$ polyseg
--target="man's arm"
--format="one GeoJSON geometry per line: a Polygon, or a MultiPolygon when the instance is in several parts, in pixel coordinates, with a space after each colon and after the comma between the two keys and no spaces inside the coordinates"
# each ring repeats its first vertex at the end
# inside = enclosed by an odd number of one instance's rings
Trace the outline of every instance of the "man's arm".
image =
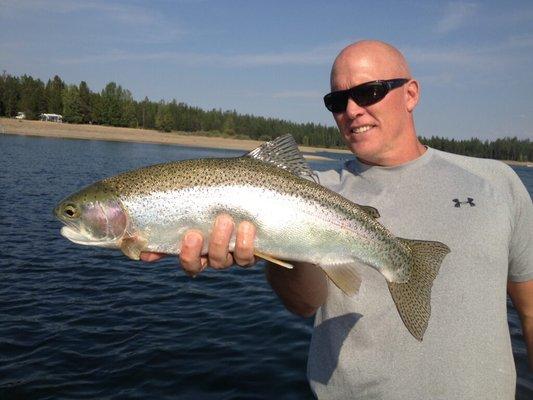
{"type": "Polygon", "coordinates": [[[325,302],[327,295],[327,278],[324,272],[318,267],[314,265],[306,263],[295,263],[293,269],[287,269],[271,264],[267,265],[266,274],[267,280],[286,308],[293,313],[303,317],[309,317],[315,314],[318,308],[325,302]]]}
{"type": "Polygon", "coordinates": [[[523,336],[526,344],[528,356],[529,368],[533,372],[533,280],[522,282],[513,282],[509,281],[507,287],[508,292],[512,300],[513,304],[519,315],[521,320],[523,336]]]}

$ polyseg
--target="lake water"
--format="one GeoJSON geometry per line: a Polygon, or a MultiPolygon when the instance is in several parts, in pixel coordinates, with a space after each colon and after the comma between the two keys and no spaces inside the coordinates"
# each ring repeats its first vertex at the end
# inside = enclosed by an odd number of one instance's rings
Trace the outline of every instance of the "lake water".
{"type": "MultiPolygon", "coordinates": [[[[194,280],[185,276],[171,257],[157,263],[131,262],[118,251],[74,245],[59,235],[60,223],[54,219],[51,211],[57,202],[72,191],[101,178],[144,165],[188,158],[234,156],[242,152],[143,144],[34,138],[0,135],[0,399],[121,399],[125,398],[190,399],[299,399],[312,398],[305,376],[307,351],[313,322],[293,316],[286,311],[265,282],[261,264],[246,270],[235,268],[220,272],[205,272],[194,280]]],[[[516,313],[508,302],[510,330],[518,373],[518,399],[533,398],[533,378],[526,373],[526,354],[516,313]]],[[[533,190],[533,168],[516,168],[531,194],[533,190]]],[[[312,163],[315,168],[327,170],[333,163],[312,163]]]]}

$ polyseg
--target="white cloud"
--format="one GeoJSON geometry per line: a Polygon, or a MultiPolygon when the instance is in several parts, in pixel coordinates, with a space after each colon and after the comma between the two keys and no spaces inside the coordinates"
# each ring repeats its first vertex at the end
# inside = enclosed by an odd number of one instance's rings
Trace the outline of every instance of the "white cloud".
{"type": "Polygon", "coordinates": [[[163,61],[177,63],[182,65],[199,66],[210,66],[215,65],[229,67],[256,67],[290,65],[329,65],[333,60],[340,47],[336,45],[320,46],[305,51],[297,52],[259,53],[226,54],[216,53],[210,53],[164,52],[142,53],[134,52],[127,52],[118,50],[97,54],[59,59],[57,63],[66,64],[75,64],[108,63],[128,61],[163,61]]]}
{"type": "Polygon", "coordinates": [[[426,47],[419,47],[407,46],[403,48],[405,56],[412,64],[429,65],[433,65],[438,67],[442,70],[452,74],[456,71],[464,72],[473,71],[491,71],[523,64],[525,60],[531,61],[531,55],[533,51],[533,35],[528,35],[524,36],[512,36],[504,39],[499,42],[492,42],[483,46],[479,45],[447,47],[439,47],[432,45],[430,48],[426,47]],[[461,70],[457,70],[457,68],[464,68],[461,70]]]}
{"type": "Polygon", "coordinates": [[[533,49],[533,34],[528,35],[514,36],[508,38],[500,45],[504,48],[513,49],[526,49],[528,48],[533,49]]]}
{"type": "Polygon", "coordinates": [[[418,75],[417,74],[415,78],[419,81],[423,88],[425,84],[438,85],[448,85],[454,82],[454,78],[453,74],[447,71],[445,71],[435,74],[430,74],[418,75]]]}
{"type": "Polygon", "coordinates": [[[450,2],[447,6],[443,16],[437,24],[434,30],[437,33],[445,34],[458,29],[470,22],[478,8],[477,3],[467,2],[450,2]]]}
{"type": "Polygon", "coordinates": [[[314,100],[321,99],[324,94],[320,92],[311,90],[288,90],[286,91],[277,92],[272,95],[273,98],[288,99],[294,98],[299,99],[310,99],[314,100]]]}
{"type": "Polygon", "coordinates": [[[69,24],[77,24],[75,28],[70,31],[67,40],[77,40],[81,42],[90,38],[91,34],[95,35],[92,43],[99,43],[103,49],[110,44],[128,43],[139,44],[172,43],[184,36],[185,32],[175,19],[170,21],[167,15],[163,14],[154,7],[148,5],[136,5],[99,0],[74,1],[70,0],[0,0],[0,21],[5,20],[30,27],[24,30],[24,34],[30,35],[35,31],[31,28],[34,19],[56,21],[53,31],[63,28],[69,24]],[[83,37],[77,37],[78,32],[77,25],[84,30],[83,37]]]}
{"type": "Polygon", "coordinates": [[[231,56],[222,56],[220,60],[230,66],[248,66],[252,67],[257,66],[295,65],[330,65],[340,49],[350,42],[346,40],[344,40],[327,45],[319,46],[307,50],[294,52],[282,52],[258,54],[242,54],[231,56]]]}
{"type": "Polygon", "coordinates": [[[477,55],[473,49],[463,48],[449,49],[451,48],[437,48],[433,46],[431,48],[415,47],[406,48],[404,52],[408,60],[412,63],[449,65],[460,66],[477,65],[479,60],[479,55],[477,55]]]}
{"type": "Polygon", "coordinates": [[[142,25],[153,24],[159,22],[161,16],[154,12],[153,9],[127,4],[112,4],[108,2],[97,0],[74,1],[70,0],[50,0],[46,1],[34,0],[0,0],[0,5],[1,13],[4,18],[9,16],[10,18],[23,17],[28,13],[48,16],[56,14],[68,14],[80,12],[94,12],[100,17],[111,19],[119,23],[142,25]]]}

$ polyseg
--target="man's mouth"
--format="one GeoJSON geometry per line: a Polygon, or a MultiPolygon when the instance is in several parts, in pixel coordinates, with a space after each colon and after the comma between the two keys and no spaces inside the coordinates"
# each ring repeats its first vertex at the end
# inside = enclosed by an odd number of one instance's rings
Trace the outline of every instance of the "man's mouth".
{"type": "Polygon", "coordinates": [[[350,129],[350,133],[355,134],[360,134],[366,132],[374,127],[376,125],[361,125],[363,126],[355,127],[354,127],[350,129]]]}

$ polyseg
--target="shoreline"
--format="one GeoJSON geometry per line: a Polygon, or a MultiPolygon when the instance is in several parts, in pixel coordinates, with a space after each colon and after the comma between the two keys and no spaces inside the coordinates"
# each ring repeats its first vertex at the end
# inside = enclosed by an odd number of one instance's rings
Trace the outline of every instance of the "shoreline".
{"type": "MultiPolygon", "coordinates": [[[[176,131],[168,132],[160,132],[155,130],[135,128],[114,127],[99,125],[60,123],[25,120],[17,120],[13,118],[0,117],[0,134],[68,139],[113,141],[158,144],[175,145],[181,146],[250,151],[260,146],[263,142],[254,140],[195,135],[194,133],[176,131]]],[[[336,159],[315,153],[352,154],[349,150],[299,146],[300,150],[306,159],[321,161],[332,161],[336,159]]],[[[527,167],[531,167],[533,163],[508,160],[499,160],[509,165],[527,167]]]]}
{"type": "MultiPolygon", "coordinates": [[[[176,145],[188,147],[196,147],[250,151],[261,145],[263,141],[196,135],[192,133],[175,131],[169,132],[161,132],[147,129],[116,127],[97,125],[61,123],[12,119],[1,117],[0,122],[0,134],[68,139],[96,140],[176,145]]],[[[320,148],[304,146],[299,146],[300,152],[309,154],[304,154],[305,158],[315,160],[330,161],[335,159],[326,156],[315,154],[324,152],[342,154],[352,154],[347,150],[320,148]]]]}

